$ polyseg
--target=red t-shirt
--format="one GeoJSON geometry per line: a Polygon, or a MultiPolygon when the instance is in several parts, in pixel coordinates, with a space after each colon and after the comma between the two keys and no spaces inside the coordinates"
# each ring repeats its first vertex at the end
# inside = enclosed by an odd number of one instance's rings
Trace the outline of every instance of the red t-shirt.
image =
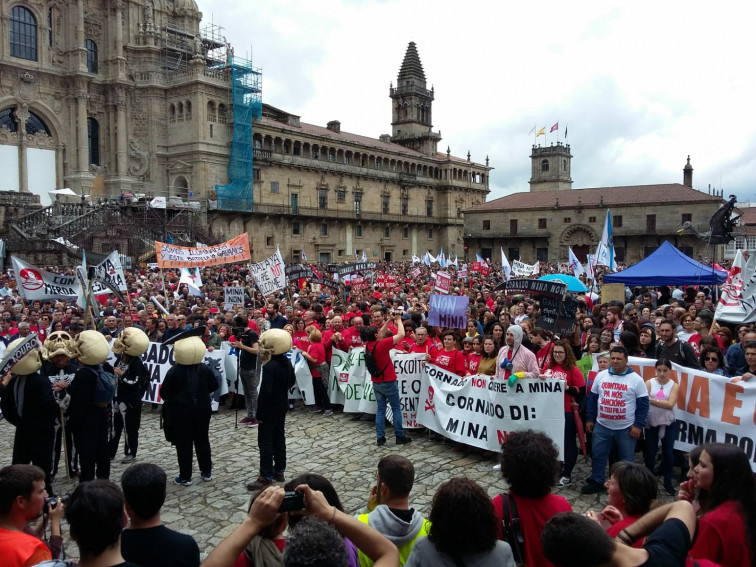
{"type": "Polygon", "coordinates": [[[750,567],[751,564],[746,534],[746,525],[738,501],[726,501],[710,512],[703,515],[699,520],[697,537],[690,550],[690,556],[695,560],[706,559],[727,567],[750,567]]]}
{"type": "Polygon", "coordinates": [[[467,368],[471,375],[476,375],[478,367],[482,358],[482,353],[471,352],[466,358],[467,368]]]}
{"type": "Polygon", "coordinates": [[[309,334],[305,331],[295,331],[293,335],[293,340],[296,341],[300,349],[306,350],[310,343],[309,334]]]}
{"type": "Polygon", "coordinates": [[[382,371],[382,375],[377,377],[371,377],[373,382],[391,382],[397,380],[395,369],[390,357],[390,352],[394,347],[393,337],[387,337],[378,341],[367,342],[365,346],[366,351],[373,354],[378,369],[382,371]]]}
{"type": "MultiPolygon", "coordinates": [[[[557,365],[554,369],[550,369],[547,363],[544,373],[548,373],[547,370],[551,370],[551,378],[556,379],[565,380],[567,387],[573,387],[580,388],[586,385],[585,379],[579,368],[575,366],[569,371],[564,369],[561,365],[557,365]]],[[[572,412],[572,396],[565,391],[564,404],[565,412],[568,413],[572,412]]]]}
{"type": "Polygon", "coordinates": [[[437,349],[427,338],[425,343],[421,345],[416,343],[412,344],[412,345],[408,351],[410,353],[414,353],[431,354],[432,357],[436,355],[437,349]]]}
{"type": "Polygon", "coordinates": [[[312,357],[316,359],[315,362],[309,363],[312,376],[315,377],[321,377],[321,372],[316,371],[314,367],[326,361],[325,348],[322,342],[311,342],[305,351],[312,357]]]}
{"type": "Polygon", "coordinates": [[[465,358],[461,351],[455,349],[451,351],[441,349],[438,350],[433,358],[433,364],[445,369],[458,375],[459,376],[466,376],[465,358]]]}
{"type": "MultiPolygon", "coordinates": [[[[515,498],[525,543],[525,564],[530,566],[547,567],[553,567],[553,564],[546,559],[543,554],[540,537],[546,523],[555,515],[562,512],[571,512],[572,508],[568,501],[562,496],[550,494],[540,499],[525,498],[512,494],[515,498]]],[[[497,519],[497,539],[503,539],[503,503],[501,494],[492,499],[497,519]]]]}
{"type": "MultiPolygon", "coordinates": [[[[700,343],[702,336],[698,333],[691,335],[687,342],[693,347],[696,357],[700,356],[700,343]]],[[[724,345],[722,339],[717,334],[712,335],[716,340],[720,349],[724,352],[724,345]]]]}
{"type": "MultiPolygon", "coordinates": [[[[621,520],[611,526],[607,530],[607,534],[614,538],[624,529],[632,524],[642,516],[637,515],[635,516],[626,516],[621,520]]],[[[631,547],[638,548],[642,548],[645,538],[641,538],[635,542],[631,547]]]]}
{"type": "Polygon", "coordinates": [[[553,349],[553,343],[549,342],[539,350],[536,356],[537,363],[539,369],[544,369],[548,363],[550,359],[550,354],[553,349]]]}
{"type": "Polygon", "coordinates": [[[53,558],[49,549],[42,540],[34,536],[21,532],[0,528],[0,555],[3,559],[3,565],[8,565],[24,567],[29,567],[53,558]]]}
{"type": "Polygon", "coordinates": [[[350,327],[342,332],[342,340],[341,344],[345,347],[345,350],[363,345],[362,341],[360,337],[360,333],[354,327],[350,327]]]}

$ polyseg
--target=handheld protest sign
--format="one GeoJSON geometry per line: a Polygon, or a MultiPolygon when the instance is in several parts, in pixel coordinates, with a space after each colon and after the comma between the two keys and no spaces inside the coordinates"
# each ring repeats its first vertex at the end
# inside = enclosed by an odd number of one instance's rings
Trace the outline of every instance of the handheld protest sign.
{"type": "Polygon", "coordinates": [[[41,366],[41,358],[37,353],[37,362],[31,361],[27,364],[26,358],[39,347],[38,337],[34,334],[31,334],[24,338],[14,340],[8,346],[5,354],[3,358],[0,362],[0,377],[4,376],[15,368],[17,373],[30,374],[37,371],[41,366]],[[16,366],[23,361],[23,368],[16,366]]]}

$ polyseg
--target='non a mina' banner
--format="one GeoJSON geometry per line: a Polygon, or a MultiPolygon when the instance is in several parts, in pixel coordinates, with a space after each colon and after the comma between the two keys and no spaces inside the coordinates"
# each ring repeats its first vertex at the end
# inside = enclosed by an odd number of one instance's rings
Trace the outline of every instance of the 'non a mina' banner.
{"type": "Polygon", "coordinates": [[[160,268],[175,268],[212,266],[251,260],[248,235],[245,233],[221,244],[197,248],[176,246],[156,241],[155,243],[157,259],[157,263],[160,268]]]}

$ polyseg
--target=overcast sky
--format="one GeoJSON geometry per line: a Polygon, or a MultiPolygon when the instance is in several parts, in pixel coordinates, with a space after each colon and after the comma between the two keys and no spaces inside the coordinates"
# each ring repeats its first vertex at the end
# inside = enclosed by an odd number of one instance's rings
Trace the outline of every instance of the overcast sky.
{"type": "Polygon", "coordinates": [[[566,128],[573,156],[572,171],[574,188],[682,182],[682,168],[690,154],[696,188],[706,191],[709,185],[737,195],[741,202],[756,200],[756,120],[752,37],[756,4],[750,1],[690,2],[525,1],[305,0],[196,0],[204,15],[203,22],[221,25],[237,56],[252,55],[253,63],[263,70],[263,102],[301,116],[302,121],[325,126],[329,120],[340,120],[342,130],[372,137],[391,132],[390,82],[394,84],[409,41],[416,42],[429,86],[434,86],[433,130],[443,133],[439,149],[461,157],[471,151],[473,161],[484,162],[487,154],[493,168],[489,199],[528,189],[532,129],[559,123],[559,131],[537,139],[543,146],[564,138],[566,128]]]}

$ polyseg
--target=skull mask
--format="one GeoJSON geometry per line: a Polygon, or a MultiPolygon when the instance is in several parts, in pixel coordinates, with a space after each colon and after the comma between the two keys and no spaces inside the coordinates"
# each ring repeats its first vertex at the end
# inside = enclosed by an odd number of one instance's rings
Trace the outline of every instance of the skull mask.
{"type": "MultiPolygon", "coordinates": [[[[19,361],[13,366],[12,373],[21,376],[30,375],[38,371],[41,367],[42,363],[39,349],[36,348],[28,353],[19,361]]],[[[13,341],[8,345],[7,349],[9,352],[16,348],[16,346],[24,340],[22,337],[13,341]]]]}
{"type": "Polygon", "coordinates": [[[80,362],[85,365],[96,365],[100,364],[106,360],[109,354],[110,350],[108,343],[104,336],[100,332],[93,330],[81,331],[75,342],[75,349],[76,355],[80,362]]]}
{"type": "Polygon", "coordinates": [[[149,346],[149,339],[145,333],[140,329],[133,327],[128,327],[123,330],[115,340],[112,347],[113,353],[118,355],[125,354],[131,356],[140,356],[146,351],[149,346]]]}
{"type": "Polygon", "coordinates": [[[64,355],[70,358],[74,358],[73,347],[74,341],[69,333],[65,331],[54,331],[45,339],[42,349],[42,355],[45,360],[51,360],[58,355],[64,355]]]}

